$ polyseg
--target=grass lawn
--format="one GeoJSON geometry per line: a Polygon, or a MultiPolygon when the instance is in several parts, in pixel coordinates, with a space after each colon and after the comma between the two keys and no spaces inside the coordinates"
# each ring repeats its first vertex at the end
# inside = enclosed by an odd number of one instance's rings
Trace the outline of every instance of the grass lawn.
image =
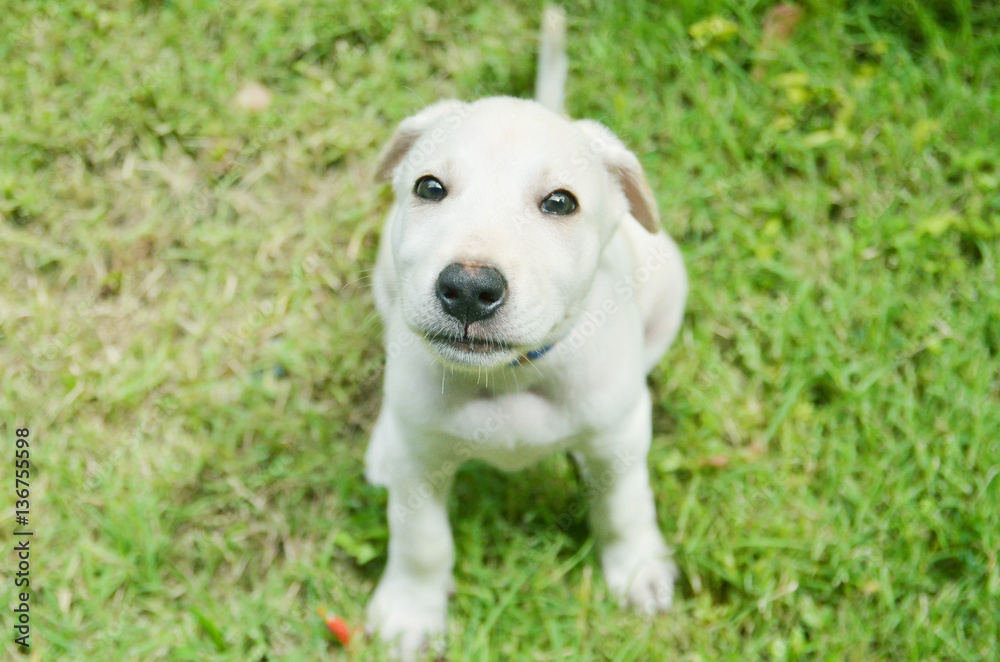
{"type": "MultiPolygon", "coordinates": [[[[368,279],[390,192],[371,182],[376,154],[398,121],[440,97],[532,96],[538,6],[532,3],[375,3],[261,0],[21,0],[0,11],[0,411],[3,658],[30,660],[378,660],[383,653],[359,636],[346,652],[327,634],[315,610],[323,606],[357,625],[386,558],[385,493],[363,481],[363,453],[380,399],[382,357],[368,279]],[[31,430],[31,648],[14,645],[14,451],[17,426],[31,430]],[[256,103],[239,92],[254,81],[268,90],[256,103]]],[[[768,2],[595,2],[569,7],[569,113],[602,120],[636,150],[656,193],[666,227],[685,252],[693,289],[681,337],[654,373],[654,443],[649,462],[662,526],[682,572],[674,610],[650,622],[620,611],[608,595],[582,516],[565,525],[582,492],[563,456],[511,476],[472,464],[459,475],[452,504],[457,561],[448,637],[451,660],[988,660],[1000,655],[1000,8],[988,2],[813,2],[790,38],[761,39],[768,2]]]]}

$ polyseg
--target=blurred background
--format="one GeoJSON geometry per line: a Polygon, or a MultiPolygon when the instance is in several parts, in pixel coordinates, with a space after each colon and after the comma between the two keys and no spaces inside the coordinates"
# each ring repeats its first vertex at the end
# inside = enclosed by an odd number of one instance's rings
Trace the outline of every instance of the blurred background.
{"type": "MultiPolygon", "coordinates": [[[[510,477],[474,464],[461,472],[452,504],[458,557],[448,640],[452,660],[996,659],[1000,626],[1000,282],[1000,6],[992,2],[710,2],[567,2],[569,69],[567,111],[607,123],[636,153],[646,169],[667,228],[686,255],[693,290],[681,338],[653,375],[655,439],[650,464],[662,527],[682,569],[675,609],[651,623],[620,612],[606,593],[578,504],[581,492],[564,457],[510,477]]],[[[0,648],[26,660],[230,660],[381,659],[359,635],[346,651],[325,630],[316,609],[339,612],[355,629],[386,557],[385,494],[362,481],[362,455],[378,404],[383,360],[368,280],[390,191],[371,182],[376,154],[400,120],[442,97],[532,96],[540,6],[533,3],[417,2],[23,0],[0,11],[0,407],[3,485],[13,485],[14,428],[32,432],[32,646],[18,649],[8,633],[0,648]]],[[[0,511],[0,546],[14,547],[13,492],[0,511]]],[[[4,605],[16,601],[9,557],[2,565],[4,605]]]]}

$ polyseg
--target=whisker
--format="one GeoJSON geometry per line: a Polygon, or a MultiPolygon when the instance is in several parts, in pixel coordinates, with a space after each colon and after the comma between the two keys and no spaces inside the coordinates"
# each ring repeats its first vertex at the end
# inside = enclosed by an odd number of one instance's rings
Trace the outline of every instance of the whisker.
{"type": "Polygon", "coordinates": [[[367,281],[366,286],[370,286],[370,284],[374,279],[374,269],[367,269],[365,270],[361,270],[355,278],[347,281],[342,285],[342,289],[360,282],[367,281]]]}

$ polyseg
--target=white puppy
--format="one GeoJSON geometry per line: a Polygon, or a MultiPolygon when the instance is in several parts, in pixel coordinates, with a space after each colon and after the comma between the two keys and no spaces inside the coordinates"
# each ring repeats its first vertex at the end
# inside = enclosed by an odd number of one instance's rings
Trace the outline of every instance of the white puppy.
{"type": "MultiPolygon", "coordinates": [[[[454,552],[446,505],[454,473],[465,460],[478,459],[505,470],[518,470],[556,452],[570,451],[586,480],[592,529],[599,542],[606,582],[616,597],[650,613],[671,604],[675,568],[659,531],[645,462],[651,438],[651,399],[644,379],[678,332],[687,290],[686,272],[676,244],[661,230],[656,205],[637,158],[605,127],[591,120],[571,121],[537,102],[501,97],[470,102],[442,101],[403,121],[381,156],[376,177],[391,181],[397,198],[385,225],[375,271],[375,302],[384,321],[387,352],[384,401],[366,456],[368,480],[389,488],[388,514],[390,534],[388,564],[368,608],[368,625],[407,660],[444,629],[454,552]]],[[[551,89],[561,74],[543,59],[538,95],[558,108],[562,91],[551,89]]]]}

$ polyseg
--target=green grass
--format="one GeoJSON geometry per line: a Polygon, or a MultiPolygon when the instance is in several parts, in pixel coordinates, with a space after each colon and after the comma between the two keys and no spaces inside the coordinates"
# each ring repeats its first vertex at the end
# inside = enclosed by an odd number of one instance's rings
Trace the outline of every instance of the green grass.
{"type": "MultiPolygon", "coordinates": [[[[761,49],[761,19],[769,3],[588,3],[570,8],[568,108],[573,116],[600,118],[634,148],[648,172],[667,226],[685,252],[693,289],[681,338],[654,374],[655,440],[650,460],[661,523],[683,573],[674,611],[649,623],[618,610],[605,589],[582,517],[561,528],[581,493],[563,457],[510,477],[476,465],[462,470],[452,504],[458,558],[448,634],[452,660],[986,660],[1000,656],[1000,154],[1000,13],[991,3],[811,3],[790,42],[761,49]],[[733,23],[702,47],[688,29],[715,15],[733,23]]],[[[326,635],[314,610],[323,605],[358,625],[386,555],[385,494],[362,481],[362,453],[377,409],[382,361],[368,278],[389,193],[371,182],[376,152],[399,120],[439,97],[531,96],[538,10],[532,3],[360,4],[343,2],[24,1],[0,12],[0,413],[11,458],[16,425],[32,433],[32,647],[26,654],[11,643],[9,609],[2,618],[5,653],[33,660],[378,660],[382,654],[361,638],[345,653],[326,635]],[[269,109],[250,113],[232,100],[248,81],[262,82],[274,96],[269,109]]],[[[14,545],[12,459],[4,460],[1,547],[14,545]]],[[[13,605],[12,554],[4,553],[3,605],[13,605]]]]}

